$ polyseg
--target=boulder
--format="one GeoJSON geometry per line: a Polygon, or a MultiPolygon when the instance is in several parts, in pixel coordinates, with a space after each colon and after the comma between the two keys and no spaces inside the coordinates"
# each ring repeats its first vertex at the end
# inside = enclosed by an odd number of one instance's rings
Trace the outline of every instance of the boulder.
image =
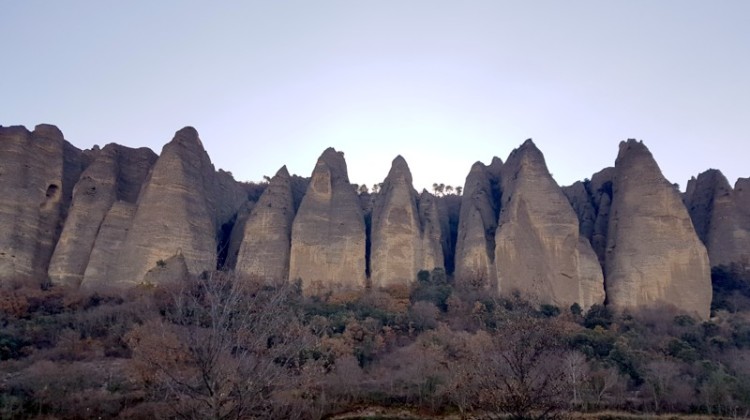
{"type": "Polygon", "coordinates": [[[358,196],[349,182],[344,154],[331,148],[325,150],[318,160],[292,226],[289,280],[294,281],[301,280],[303,289],[306,294],[319,294],[333,290],[362,290],[365,285],[365,255],[366,243],[364,218],[358,196]]]}
{"type": "Polygon", "coordinates": [[[636,308],[668,304],[703,318],[708,318],[711,299],[710,267],[706,250],[698,237],[677,189],[665,179],[650,152],[643,143],[631,139],[621,143],[614,170],[612,202],[608,228],[605,270],[607,301],[614,309],[636,308]]]}

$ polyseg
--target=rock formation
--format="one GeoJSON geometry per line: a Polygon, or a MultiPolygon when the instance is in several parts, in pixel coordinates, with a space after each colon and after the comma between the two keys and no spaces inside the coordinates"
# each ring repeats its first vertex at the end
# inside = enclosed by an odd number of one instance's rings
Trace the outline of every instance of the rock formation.
{"type": "Polygon", "coordinates": [[[372,215],[371,240],[371,280],[374,287],[410,286],[416,278],[417,272],[424,269],[429,270],[443,266],[441,238],[439,217],[436,204],[428,196],[424,196],[423,209],[418,208],[417,194],[412,185],[412,177],[406,161],[400,155],[393,160],[391,171],[384,181],[378,197],[375,202],[372,215]],[[425,222],[429,222],[429,226],[424,226],[420,218],[420,212],[425,216],[425,222]],[[422,229],[428,227],[429,231],[422,229]]]}
{"type": "Polygon", "coordinates": [[[696,233],[679,193],[673,185],[666,181],[648,149],[640,142],[630,140],[621,143],[615,166],[612,200],[607,241],[605,273],[608,304],[617,309],[659,305],[666,303],[705,318],[709,315],[711,296],[711,283],[708,256],[696,233]]]}
{"type": "Polygon", "coordinates": [[[365,289],[368,272],[374,287],[409,287],[419,270],[444,267],[457,281],[507,294],[516,291],[541,303],[588,306],[605,301],[615,309],[638,308],[666,303],[704,318],[708,316],[711,294],[709,264],[750,263],[750,179],[740,177],[733,189],[718,170],[710,170],[691,180],[682,200],[676,188],[665,180],[646,146],[633,140],[623,142],[614,168],[606,168],[589,179],[561,189],[550,176],[542,154],[530,140],[511,153],[505,164],[495,157],[489,167],[477,162],[467,177],[463,197],[416,194],[407,162],[397,156],[379,193],[358,195],[349,181],[344,156],[330,147],[321,155],[310,179],[291,176],[283,167],[268,184],[238,184],[227,172],[215,170],[194,128],[180,129],[158,157],[148,149],[132,149],[114,144],[82,151],[69,144],[55,126],[39,125],[31,133],[23,127],[0,127],[0,285],[12,285],[19,281],[59,284],[89,290],[127,288],[141,283],[158,284],[222,267],[271,281],[301,280],[306,295],[365,289]]]}
{"type": "Polygon", "coordinates": [[[747,202],[743,203],[741,195],[745,192],[742,188],[743,179],[738,181],[734,190],[720,171],[713,169],[702,173],[696,178],[691,179],[688,184],[684,199],[694,225],[696,232],[707,248],[710,262],[712,266],[726,265],[733,263],[750,263],[750,208],[747,202]]]}
{"type": "Polygon", "coordinates": [[[294,203],[290,176],[286,167],[282,167],[273,178],[255,206],[244,226],[244,233],[242,243],[239,249],[235,271],[251,276],[265,279],[271,282],[287,281],[289,271],[289,257],[291,245],[291,234],[294,217],[294,203]]]}
{"type": "Polygon", "coordinates": [[[607,168],[593,175],[590,181],[577,182],[570,186],[562,188],[578,217],[580,225],[580,234],[589,240],[603,270],[605,263],[609,215],[612,197],[612,179],[614,172],[614,168],[607,168]]]}
{"type": "Polygon", "coordinates": [[[38,125],[31,133],[23,127],[0,127],[0,283],[15,280],[47,281],[47,271],[54,248],[60,233],[75,182],[84,168],[86,159],[80,151],[65,141],[60,130],[50,125],[38,125]]]}
{"type": "MultiPolygon", "coordinates": [[[[109,266],[102,271],[110,274],[106,277],[87,276],[84,280],[90,288],[105,281],[109,287],[126,287],[143,282],[145,274],[160,263],[181,254],[188,272],[194,274],[216,269],[218,236],[223,224],[230,220],[245,199],[244,193],[228,174],[215,171],[195,129],[187,127],[177,131],[173,140],[164,147],[141,191],[131,224],[122,240],[115,232],[122,232],[122,225],[117,223],[110,238],[121,243],[117,256],[111,259],[109,266]]],[[[117,217],[116,221],[123,222],[125,217],[117,217]]]]}
{"type": "Polygon", "coordinates": [[[55,249],[49,269],[50,280],[54,283],[78,287],[83,279],[96,238],[100,231],[100,227],[112,205],[119,200],[132,204],[135,204],[142,185],[157,156],[148,148],[132,149],[114,144],[109,144],[102,149],[81,176],[73,191],[73,198],[63,230],[55,249]]]}
{"type": "Polygon", "coordinates": [[[436,268],[443,268],[445,259],[443,243],[446,235],[446,231],[441,224],[441,216],[436,197],[424,189],[419,197],[418,205],[419,211],[419,217],[421,228],[421,243],[420,248],[422,251],[422,269],[429,270],[436,268]]]}
{"type": "Polygon", "coordinates": [[[501,170],[501,185],[502,195],[500,216],[495,236],[495,262],[499,291],[506,294],[518,291],[523,295],[544,302],[567,307],[574,303],[587,307],[604,301],[603,279],[601,269],[588,241],[579,235],[579,225],[578,220],[566,197],[549,173],[543,156],[530,139],[511,153],[501,170]]]}
{"type": "MultiPolygon", "coordinates": [[[[499,191],[497,186],[499,179],[482,162],[476,162],[472,167],[464,186],[459,221],[455,258],[455,268],[454,275],[458,282],[485,288],[497,288],[497,273],[494,265],[495,237],[499,212],[499,191]]],[[[502,163],[498,160],[496,166],[501,167],[502,163]]]]}
{"type": "Polygon", "coordinates": [[[294,220],[292,229],[289,280],[294,281],[301,279],[304,293],[313,294],[336,289],[362,289],[365,284],[365,253],[366,243],[364,218],[358,197],[349,182],[346,165],[343,154],[330,147],[318,159],[305,195],[294,220]]]}

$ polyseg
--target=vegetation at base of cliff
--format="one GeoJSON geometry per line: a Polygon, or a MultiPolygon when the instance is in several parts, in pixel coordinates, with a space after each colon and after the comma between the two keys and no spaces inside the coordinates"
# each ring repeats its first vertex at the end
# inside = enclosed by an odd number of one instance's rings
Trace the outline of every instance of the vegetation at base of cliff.
{"type": "Polygon", "coordinates": [[[176,285],[135,289],[124,296],[86,295],[56,287],[41,288],[15,284],[0,293],[0,418],[142,418],[146,417],[231,418],[321,418],[370,406],[404,408],[427,415],[499,413],[511,418],[552,418],[568,412],[589,413],[612,411],[640,414],[661,413],[701,414],[714,417],[746,417],[750,411],[750,302],[747,271],[735,266],[714,270],[715,304],[712,319],[704,321],[664,308],[617,314],[600,304],[583,311],[577,304],[567,308],[533,304],[518,297],[500,298],[485,291],[457,287],[442,269],[418,274],[413,290],[304,298],[295,285],[270,286],[223,272],[209,273],[176,285]]]}

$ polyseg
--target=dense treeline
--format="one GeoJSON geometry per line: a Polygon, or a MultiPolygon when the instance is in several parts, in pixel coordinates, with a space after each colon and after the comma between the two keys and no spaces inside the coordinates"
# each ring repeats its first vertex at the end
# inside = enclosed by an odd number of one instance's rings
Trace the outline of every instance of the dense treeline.
{"type": "Polygon", "coordinates": [[[738,265],[714,270],[714,303],[712,319],[702,322],[666,308],[614,314],[605,306],[559,308],[525,301],[519,297],[499,298],[484,291],[455,287],[444,271],[420,272],[413,290],[330,295],[318,298],[302,298],[296,285],[269,286],[218,271],[168,287],[139,287],[125,296],[83,295],[55,287],[38,288],[15,284],[0,294],[0,418],[190,417],[195,418],[319,418],[369,406],[400,407],[427,414],[503,413],[513,418],[545,418],[573,412],[700,413],[712,416],[747,417],[750,405],[750,273],[738,265]]]}

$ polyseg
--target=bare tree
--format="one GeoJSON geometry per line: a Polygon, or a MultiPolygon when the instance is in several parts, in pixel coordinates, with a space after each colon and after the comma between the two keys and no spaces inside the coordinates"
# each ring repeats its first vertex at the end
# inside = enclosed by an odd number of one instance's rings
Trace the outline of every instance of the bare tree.
{"type": "Polygon", "coordinates": [[[483,390],[486,394],[485,402],[492,408],[509,414],[513,419],[543,419],[556,417],[566,405],[566,381],[562,353],[563,347],[558,326],[549,320],[538,319],[524,314],[508,320],[506,324],[499,327],[499,331],[494,337],[496,350],[488,355],[486,370],[488,374],[484,376],[483,390]]]}
{"type": "Polygon", "coordinates": [[[300,352],[310,343],[298,316],[291,309],[292,285],[283,285],[273,288],[254,281],[245,281],[227,273],[215,273],[195,280],[188,280],[169,297],[163,318],[148,323],[130,333],[127,339],[136,361],[141,364],[145,383],[156,398],[163,398],[177,417],[222,419],[264,417],[275,416],[272,398],[291,384],[290,378],[301,370],[300,352]]]}

